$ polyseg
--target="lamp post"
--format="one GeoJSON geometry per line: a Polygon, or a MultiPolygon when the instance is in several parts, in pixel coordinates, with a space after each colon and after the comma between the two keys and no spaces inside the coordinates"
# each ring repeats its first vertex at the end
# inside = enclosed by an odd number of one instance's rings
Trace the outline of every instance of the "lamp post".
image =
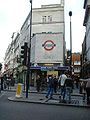
{"type": "Polygon", "coordinates": [[[72,76],[72,26],[71,21],[72,11],[69,11],[70,21],[70,72],[72,76]]]}
{"type": "Polygon", "coordinates": [[[12,39],[13,44],[11,45],[13,45],[11,51],[12,53],[11,54],[13,55],[12,64],[12,74],[13,76],[11,77],[14,77],[14,44],[13,39],[14,41],[14,36],[16,32],[13,32],[11,37],[12,39]]]}
{"type": "Polygon", "coordinates": [[[31,4],[30,9],[30,38],[28,50],[28,56],[27,69],[26,82],[26,98],[28,98],[28,94],[29,84],[29,75],[31,75],[30,72],[31,74],[30,68],[31,64],[30,63],[30,57],[31,53],[30,55],[31,51],[31,38],[32,24],[32,0],[30,0],[30,6],[31,4]]]}

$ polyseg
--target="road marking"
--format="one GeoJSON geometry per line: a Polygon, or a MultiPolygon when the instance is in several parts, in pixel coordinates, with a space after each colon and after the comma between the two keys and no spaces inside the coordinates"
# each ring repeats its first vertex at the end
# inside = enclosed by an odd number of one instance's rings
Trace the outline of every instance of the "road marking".
{"type": "Polygon", "coordinates": [[[4,92],[5,93],[1,93],[0,98],[6,93],[4,92]]]}

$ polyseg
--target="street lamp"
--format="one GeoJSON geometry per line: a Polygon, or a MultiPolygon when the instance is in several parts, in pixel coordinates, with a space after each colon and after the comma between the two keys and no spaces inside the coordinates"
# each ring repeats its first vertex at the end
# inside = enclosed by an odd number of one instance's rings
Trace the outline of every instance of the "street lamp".
{"type": "Polygon", "coordinates": [[[30,55],[31,51],[31,38],[32,24],[32,0],[30,0],[30,6],[31,4],[30,9],[30,38],[28,52],[28,57],[27,70],[26,83],[26,98],[28,98],[28,94],[29,84],[29,75],[31,75],[30,72],[31,74],[30,68],[31,64],[30,63],[30,57],[31,53],[30,55]]]}
{"type": "Polygon", "coordinates": [[[71,21],[72,11],[69,11],[70,21],[70,70],[72,76],[72,26],[71,21]]]}

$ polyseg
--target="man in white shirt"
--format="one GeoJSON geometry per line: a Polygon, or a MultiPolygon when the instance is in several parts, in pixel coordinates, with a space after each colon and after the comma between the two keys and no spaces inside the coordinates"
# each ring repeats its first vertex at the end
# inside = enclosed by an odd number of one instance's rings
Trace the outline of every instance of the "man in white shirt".
{"type": "Polygon", "coordinates": [[[59,98],[61,102],[61,96],[63,96],[63,100],[64,102],[66,92],[65,83],[65,82],[67,78],[65,71],[62,75],[60,75],[59,79],[59,83],[61,91],[61,93],[59,97],[59,98]]]}

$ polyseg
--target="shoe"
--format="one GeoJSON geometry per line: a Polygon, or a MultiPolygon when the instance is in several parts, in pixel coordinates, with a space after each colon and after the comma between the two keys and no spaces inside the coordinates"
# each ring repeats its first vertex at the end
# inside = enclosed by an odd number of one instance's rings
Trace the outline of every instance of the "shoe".
{"type": "Polygon", "coordinates": [[[87,102],[88,106],[90,103],[88,100],[87,102]]]}
{"type": "Polygon", "coordinates": [[[67,102],[63,99],[62,102],[65,103],[67,102]]]}
{"type": "Polygon", "coordinates": [[[72,101],[67,102],[70,104],[71,102],[72,101]]]}
{"type": "Polygon", "coordinates": [[[53,99],[53,97],[50,97],[50,99],[53,99]]]}
{"type": "Polygon", "coordinates": [[[61,100],[61,96],[59,96],[60,101],[61,100]]]}
{"type": "Polygon", "coordinates": [[[48,98],[48,96],[45,97],[48,98]]]}

